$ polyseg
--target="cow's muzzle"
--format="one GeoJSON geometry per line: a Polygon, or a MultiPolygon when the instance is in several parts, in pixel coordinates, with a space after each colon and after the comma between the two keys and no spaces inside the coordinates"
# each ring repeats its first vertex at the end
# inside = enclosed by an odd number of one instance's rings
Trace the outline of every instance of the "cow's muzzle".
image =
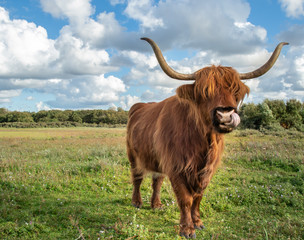
{"type": "Polygon", "coordinates": [[[236,109],[232,108],[217,108],[216,110],[215,108],[213,119],[214,125],[217,131],[221,133],[228,133],[230,132],[238,126],[240,122],[240,118],[236,111],[236,109]]]}

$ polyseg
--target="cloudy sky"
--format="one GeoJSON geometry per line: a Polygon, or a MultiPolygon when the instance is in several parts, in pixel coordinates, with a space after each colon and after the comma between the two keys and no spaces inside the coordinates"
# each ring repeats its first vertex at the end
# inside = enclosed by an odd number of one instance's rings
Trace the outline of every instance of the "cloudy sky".
{"type": "Polygon", "coordinates": [[[285,46],[275,66],[269,73],[257,79],[246,81],[252,92],[246,102],[261,102],[264,98],[283,99],[295,98],[304,101],[304,0],[141,0],[24,0],[20,1],[0,0],[0,106],[10,110],[27,111],[38,111],[44,109],[90,109],[120,107],[127,109],[137,101],[159,101],[174,94],[176,87],[184,83],[169,78],[160,69],[149,45],[139,37],[150,37],[158,43],[170,65],[180,72],[189,73],[211,64],[219,64],[233,67],[240,72],[251,71],[265,63],[278,43],[285,40],[291,45],[285,46]]]}

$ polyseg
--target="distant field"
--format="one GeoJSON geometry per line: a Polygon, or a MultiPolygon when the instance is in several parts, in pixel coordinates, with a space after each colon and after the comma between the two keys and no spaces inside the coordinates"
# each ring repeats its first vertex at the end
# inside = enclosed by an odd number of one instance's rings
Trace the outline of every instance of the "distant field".
{"type": "MultiPolygon", "coordinates": [[[[143,208],[139,210],[131,207],[131,195],[132,189],[125,147],[125,129],[89,128],[54,128],[52,129],[0,129],[0,239],[181,239],[178,235],[179,211],[169,181],[165,181],[162,190],[162,201],[165,206],[163,210],[154,211],[150,209],[149,200],[151,196],[150,178],[146,178],[142,186],[143,208]]],[[[197,232],[197,239],[304,239],[304,134],[297,132],[283,132],[264,135],[256,131],[237,131],[226,136],[226,144],[223,162],[205,193],[201,205],[202,218],[206,229],[197,232]]]]}

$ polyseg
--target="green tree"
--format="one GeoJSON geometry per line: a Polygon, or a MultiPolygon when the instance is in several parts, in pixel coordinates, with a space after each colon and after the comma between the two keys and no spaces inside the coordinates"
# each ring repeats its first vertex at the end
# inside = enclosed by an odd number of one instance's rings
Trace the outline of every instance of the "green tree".
{"type": "Polygon", "coordinates": [[[44,110],[42,110],[40,111],[35,114],[34,115],[33,117],[35,122],[50,122],[50,120],[49,116],[48,111],[44,110]]]}
{"type": "Polygon", "coordinates": [[[15,112],[11,112],[7,113],[6,118],[6,122],[33,122],[34,120],[31,113],[27,112],[23,112],[13,111],[15,112]]]}
{"type": "Polygon", "coordinates": [[[70,117],[69,115],[68,121],[82,123],[82,119],[76,111],[72,111],[74,112],[71,112],[70,117]]]}
{"type": "Polygon", "coordinates": [[[0,108],[0,122],[6,122],[7,120],[7,116],[6,116],[8,112],[9,111],[5,108],[0,108]]]}
{"type": "Polygon", "coordinates": [[[268,105],[271,110],[274,117],[276,119],[277,119],[280,123],[282,118],[286,113],[286,105],[284,101],[282,100],[271,100],[267,99],[263,101],[268,105]]]}
{"type": "Polygon", "coordinates": [[[262,127],[267,127],[274,123],[275,121],[275,119],[269,106],[264,102],[260,104],[258,104],[257,109],[258,112],[257,117],[257,124],[259,128],[262,127]]]}
{"type": "Polygon", "coordinates": [[[258,111],[257,106],[253,103],[249,103],[247,104],[243,104],[240,110],[240,114],[242,126],[244,128],[258,129],[258,119],[257,115],[258,111]]]}
{"type": "Polygon", "coordinates": [[[281,123],[283,127],[288,129],[294,127],[298,129],[299,129],[302,127],[303,121],[301,113],[303,110],[303,104],[297,100],[293,99],[286,101],[286,114],[282,117],[282,121],[281,123]]]}
{"type": "Polygon", "coordinates": [[[58,121],[63,122],[64,122],[68,121],[71,113],[72,112],[74,111],[68,110],[65,111],[62,111],[58,112],[57,117],[58,121]]]}
{"type": "Polygon", "coordinates": [[[96,110],[95,110],[88,111],[88,115],[87,113],[83,118],[83,122],[90,123],[99,123],[98,115],[97,114],[96,110]]]}
{"type": "Polygon", "coordinates": [[[302,119],[302,124],[304,124],[304,103],[302,103],[302,108],[299,113],[302,119]]]}

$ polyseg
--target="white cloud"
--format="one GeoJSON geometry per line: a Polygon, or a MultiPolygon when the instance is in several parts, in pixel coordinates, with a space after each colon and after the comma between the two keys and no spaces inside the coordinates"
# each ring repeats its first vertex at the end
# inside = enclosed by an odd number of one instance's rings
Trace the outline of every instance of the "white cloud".
{"type": "MultiPolygon", "coordinates": [[[[151,52],[149,55],[133,51],[123,51],[121,56],[129,57],[132,62],[133,62],[132,66],[133,66],[128,74],[124,76],[124,81],[133,87],[141,85],[141,86],[145,85],[151,87],[158,92],[161,89],[167,89],[169,88],[172,93],[172,89],[177,87],[185,81],[178,81],[167,76],[160,67],[154,54],[151,48],[151,52]]],[[[195,71],[193,66],[191,66],[192,62],[190,61],[185,61],[187,65],[184,64],[183,61],[175,61],[167,60],[169,65],[173,68],[178,71],[187,73],[195,71]]],[[[156,94],[159,97],[164,97],[164,95],[156,94]]]]}
{"type": "Polygon", "coordinates": [[[121,4],[122,4],[126,2],[126,0],[110,0],[111,5],[116,6],[114,5],[121,4]]]}
{"type": "Polygon", "coordinates": [[[294,69],[296,70],[296,74],[297,76],[295,80],[298,86],[296,90],[300,90],[304,91],[304,50],[303,50],[301,55],[297,57],[295,57],[294,62],[294,69]]]}
{"type": "Polygon", "coordinates": [[[247,2],[240,0],[219,0],[215,1],[211,0],[173,1],[174,0],[161,1],[156,5],[152,5],[152,1],[144,0],[142,4],[136,5],[137,0],[128,1],[126,11],[129,17],[139,21],[141,25],[142,35],[151,36],[160,43],[162,48],[166,49],[170,46],[203,50],[212,50],[223,54],[248,52],[248,46],[252,46],[252,50],[266,41],[266,31],[263,27],[255,26],[247,21],[250,13],[250,7],[247,2]],[[148,16],[151,21],[161,19],[162,24],[147,23],[144,16],[148,16]],[[131,14],[128,14],[128,9],[132,9],[131,14]]]}
{"type": "Polygon", "coordinates": [[[302,54],[302,56],[297,57],[295,60],[296,68],[300,71],[298,72],[304,73],[304,54],[302,54]]]}
{"type": "Polygon", "coordinates": [[[86,41],[99,48],[114,48],[120,45],[125,41],[128,41],[128,37],[125,36],[125,30],[116,19],[114,12],[107,13],[102,11],[97,17],[97,21],[91,19],[87,21],[82,24],[77,25],[73,31],[86,41]]]}
{"type": "Polygon", "coordinates": [[[0,98],[9,98],[19,96],[21,92],[21,90],[0,90],[0,98]]]}
{"type": "Polygon", "coordinates": [[[302,16],[304,16],[304,0],[279,0],[279,3],[280,1],[282,7],[286,13],[288,17],[298,18],[302,16]]]}
{"type": "Polygon", "coordinates": [[[57,18],[67,18],[72,22],[84,21],[84,20],[88,19],[90,15],[94,14],[94,10],[90,3],[90,0],[63,0],[65,1],[59,0],[40,0],[41,5],[44,11],[49,13],[53,16],[57,18]]]}
{"type": "Polygon", "coordinates": [[[157,60],[154,55],[147,55],[139,52],[133,51],[122,51],[121,54],[123,56],[129,58],[138,66],[147,68],[152,69],[159,65],[158,64],[157,60]]]}
{"type": "Polygon", "coordinates": [[[2,83],[5,82],[9,82],[10,83],[10,87],[13,88],[17,89],[20,88],[41,88],[45,87],[48,80],[47,81],[39,79],[11,79],[8,81],[9,80],[0,81],[0,86],[6,85],[2,83]]]}
{"type": "Polygon", "coordinates": [[[140,102],[142,100],[139,97],[135,96],[128,95],[126,96],[121,97],[120,105],[121,105],[123,109],[128,109],[133,105],[136,103],[140,102]]]}
{"type": "MultiPolygon", "coordinates": [[[[64,26],[60,35],[67,34],[79,39],[85,43],[89,44],[93,47],[102,48],[113,47],[121,45],[126,45],[126,42],[130,41],[124,29],[115,18],[115,14],[112,12],[108,13],[104,12],[98,14],[95,21],[91,16],[95,11],[94,7],[90,4],[91,0],[68,0],[64,1],[60,0],[40,0],[43,10],[58,18],[67,18],[69,22],[69,25],[64,26]]],[[[122,1],[116,1],[116,5],[122,1]]]]}
{"type": "Polygon", "coordinates": [[[36,102],[36,107],[38,111],[45,110],[50,110],[52,109],[43,102],[41,101],[37,103],[36,102]]]}
{"type": "MultiPolygon", "coordinates": [[[[0,89],[7,91],[2,91],[1,102],[8,102],[10,98],[16,96],[16,93],[20,94],[23,88],[28,88],[35,89],[36,91],[48,93],[55,95],[59,101],[58,105],[65,105],[72,108],[79,105],[83,106],[87,103],[91,105],[109,103],[115,101],[119,101],[119,93],[125,92],[125,85],[121,80],[112,76],[105,78],[104,74],[110,71],[119,70],[111,65],[109,53],[103,49],[99,49],[93,46],[90,40],[95,38],[91,34],[91,39],[81,38],[80,34],[75,34],[75,29],[69,25],[63,28],[59,37],[55,40],[48,39],[46,29],[24,20],[11,20],[7,11],[0,7],[0,89]]],[[[74,17],[71,13],[67,10],[66,15],[74,17]]],[[[57,3],[64,9],[60,4],[65,4],[58,1],[51,4],[57,3]]],[[[94,21],[92,21],[99,26],[103,25],[94,21]]],[[[56,106],[56,102],[52,102],[53,106],[56,106]]],[[[40,102],[38,108],[42,109],[40,102]]],[[[82,5],[78,3],[78,8],[82,5]]],[[[95,29],[92,24],[91,29],[95,29]]]]}
{"type": "Polygon", "coordinates": [[[0,104],[9,103],[10,102],[10,98],[0,98],[0,104]]]}
{"type": "Polygon", "coordinates": [[[11,98],[16,97],[20,95],[22,91],[20,90],[0,90],[0,103],[9,103],[11,98]]]}
{"type": "Polygon", "coordinates": [[[50,63],[54,62],[58,58],[59,54],[57,50],[55,49],[53,40],[48,39],[46,30],[39,26],[37,27],[34,23],[30,23],[24,20],[10,20],[8,13],[5,9],[0,7],[0,73],[1,77],[16,77],[20,76],[24,77],[28,77],[40,75],[43,76],[50,71],[50,63]]]}
{"type": "Polygon", "coordinates": [[[75,79],[63,80],[58,84],[54,84],[50,85],[44,90],[48,93],[54,94],[56,96],[56,100],[47,102],[51,107],[56,108],[80,108],[95,107],[99,107],[111,104],[111,103],[120,101],[120,95],[126,91],[126,87],[124,83],[120,79],[113,76],[105,77],[103,74],[98,76],[90,76],[74,78],[75,79]]]}
{"type": "Polygon", "coordinates": [[[286,30],[278,34],[277,38],[281,40],[281,41],[288,42],[290,43],[290,47],[296,47],[303,46],[304,44],[304,26],[303,24],[301,25],[292,25],[286,30]]]}
{"type": "Polygon", "coordinates": [[[164,25],[163,20],[159,17],[155,16],[156,6],[153,6],[153,1],[151,0],[129,0],[127,8],[125,9],[125,13],[131,18],[135,19],[141,22],[141,27],[146,28],[153,30],[157,27],[163,27],[164,25]]]}
{"type": "Polygon", "coordinates": [[[25,99],[29,101],[35,100],[34,99],[34,97],[33,96],[29,96],[25,99]]]}
{"type": "MultiPolygon", "coordinates": [[[[23,79],[28,78],[45,79],[57,77],[60,78],[66,78],[74,75],[87,74],[100,74],[115,70],[116,69],[109,64],[110,58],[106,50],[94,48],[86,39],[74,36],[73,28],[67,26],[62,29],[60,37],[55,40],[48,39],[47,33],[45,29],[32,23],[22,20],[10,20],[7,10],[0,7],[0,74],[1,78],[18,78],[23,79]]],[[[88,31],[94,29],[93,25],[88,31]]]]}
{"type": "Polygon", "coordinates": [[[70,74],[74,75],[89,74],[98,74],[106,72],[110,70],[114,70],[115,69],[108,64],[110,59],[108,53],[104,50],[93,49],[90,44],[86,43],[82,40],[73,36],[70,31],[62,31],[61,36],[57,39],[55,44],[56,48],[60,50],[60,59],[55,63],[62,74],[70,74]]]}
{"type": "Polygon", "coordinates": [[[171,96],[175,94],[175,88],[170,87],[166,87],[156,86],[157,87],[152,87],[151,90],[149,89],[144,92],[141,96],[140,99],[145,102],[156,102],[160,100],[160,99],[164,99],[171,96]]]}
{"type": "Polygon", "coordinates": [[[61,35],[69,35],[80,40],[89,45],[93,48],[97,49],[114,48],[124,48],[127,46],[131,47],[131,46],[135,47],[134,40],[140,38],[131,33],[126,33],[125,28],[121,26],[119,22],[115,19],[115,13],[111,12],[110,13],[102,12],[97,15],[96,20],[93,19],[88,16],[80,16],[76,15],[75,20],[69,17],[70,23],[61,29],[61,35]]]}

